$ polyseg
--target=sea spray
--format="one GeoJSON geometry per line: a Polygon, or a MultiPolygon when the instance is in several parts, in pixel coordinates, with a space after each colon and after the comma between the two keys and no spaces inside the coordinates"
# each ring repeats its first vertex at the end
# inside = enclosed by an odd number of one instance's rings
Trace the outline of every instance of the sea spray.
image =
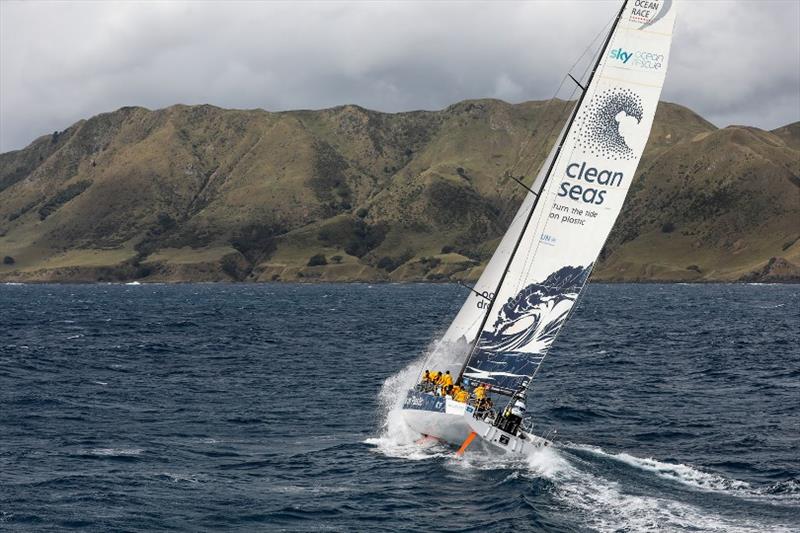
{"type": "Polygon", "coordinates": [[[376,446],[379,451],[389,456],[411,459],[422,459],[440,456],[449,451],[445,446],[429,441],[418,443],[423,436],[412,429],[404,422],[402,415],[402,407],[408,390],[414,387],[419,381],[424,368],[437,369],[453,366],[453,361],[459,356],[446,349],[445,345],[434,340],[420,356],[398,372],[385,380],[378,395],[378,401],[382,422],[379,437],[367,439],[365,442],[376,446]]]}

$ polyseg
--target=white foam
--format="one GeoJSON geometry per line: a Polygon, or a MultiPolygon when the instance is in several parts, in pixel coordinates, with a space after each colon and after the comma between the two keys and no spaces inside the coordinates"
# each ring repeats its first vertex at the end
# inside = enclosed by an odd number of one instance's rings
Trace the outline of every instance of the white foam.
{"type": "Polygon", "coordinates": [[[366,439],[365,443],[375,446],[379,452],[391,457],[397,457],[416,460],[452,455],[452,451],[448,448],[439,444],[429,442],[422,446],[416,442],[423,436],[407,426],[402,416],[402,407],[408,390],[414,386],[418,381],[422,372],[422,367],[427,364],[431,368],[444,368],[448,362],[449,355],[441,350],[437,352],[433,349],[436,344],[431,344],[428,350],[400,371],[385,380],[378,395],[379,407],[383,414],[382,418],[383,422],[378,437],[366,439]],[[438,354],[433,358],[434,353],[438,354]]]}
{"type": "MultiPolygon", "coordinates": [[[[764,530],[764,525],[749,521],[729,518],[686,503],[667,498],[630,493],[619,483],[587,471],[583,466],[572,463],[555,449],[547,448],[529,458],[529,475],[533,477],[543,477],[552,481],[555,487],[554,494],[567,505],[580,512],[581,525],[600,531],[661,531],[696,530],[738,533],[764,530]]],[[[790,528],[779,526],[769,526],[770,531],[789,532],[790,528]]],[[[596,448],[589,451],[600,450],[596,448]]]]}
{"type": "Polygon", "coordinates": [[[755,487],[745,481],[727,478],[721,474],[706,472],[689,465],[662,462],[652,458],[642,458],[633,456],[624,452],[616,454],[606,452],[600,448],[595,446],[570,444],[566,448],[586,451],[621,462],[640,469],[655,473],[658,477],[679,483],[697,490],[708,492],[721,493],[741,498],[785,504],[800,503],[800,493],[792,490],[782,491],[778,489],[783,485],[777,484],[767,488],[755,487]]]}
{"type": "Polygon", "coordinates": [[[110,456],[112,457],[117,456],[121,457],[128,456],[136,456],[142,453],[144,451],[142,449],[134,448],[98,448],[96,449],[92,449],[87,452],[89,455],[104,456],[110,456]]]}
{"type": "Polygon", "coordinates": [[[598,447],[582,445],[571,445],[569,448],[586,451],[622,462],[631,466],[652,472],[662,478],[674,481],[706,491],[722,492],[735,491],[747,491],[751,489],[750,485],[743,481],[730,479],[718,474],[705,472],[688,465],[662,462],[651,458],[640,458],[623,452],[615,454],[606,452],[598,447]]]}
{"type": "MultiPolygon", "coordinates": [[[[567,505],[579,511],[584,525],[601,532],[612,531],[678,531],[682,530],[737,533],[760,531],[764,530],[764,525],[742,520],[731,519],[685,503],[669,499],[626,493],[624,488],[619,483],[576,469],[572,469],[567,472],[560,472],[560,478],[556,484],[555,495],[567,505]]],[[[789,531],[789,529],[778,526],[767,528],[771,531],[789,531]]]]}
{"type": "Polygon", "coordinates": [[[164,472],[159,475],[166,477],[171,481],[176,483],[180,482],[197,483],[204,481],[204,478],[201,476],[193,474],[173,473],[168,472],[164,472]]]}

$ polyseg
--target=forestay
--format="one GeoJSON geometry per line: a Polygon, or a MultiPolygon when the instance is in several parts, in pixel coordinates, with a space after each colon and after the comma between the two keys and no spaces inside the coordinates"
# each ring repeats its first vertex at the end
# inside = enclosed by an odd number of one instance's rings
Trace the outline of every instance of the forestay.
{"type": "Polygon", "coordinates": [[[476,287],[491,299],[478,306],[480,298],[472,294],[445,336],[445,340],[466,342],[478,337],[463,370],[463,377],[489,384],[497,391],[511,394],[526,387],[564,324],[584,285],[621,209],[649,135],[665,76],[676,9],[671,1],[628,0],[622,9],[601,52],[588,84],[554,152],[555,161],[545,165],[533,188],[540,196],[529,194],[476,287]]]}

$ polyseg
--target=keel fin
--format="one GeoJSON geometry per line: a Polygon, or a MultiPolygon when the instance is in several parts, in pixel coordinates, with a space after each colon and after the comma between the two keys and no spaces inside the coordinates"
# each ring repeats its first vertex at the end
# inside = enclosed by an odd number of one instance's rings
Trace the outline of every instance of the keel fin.
{"type": "Polygon", "coordinates": [[[472,442],[477,435],[473,430],[467,437],[464,441],[459,449],[456,453],[457,456],[463,456],[466,450],[472,442]]]}

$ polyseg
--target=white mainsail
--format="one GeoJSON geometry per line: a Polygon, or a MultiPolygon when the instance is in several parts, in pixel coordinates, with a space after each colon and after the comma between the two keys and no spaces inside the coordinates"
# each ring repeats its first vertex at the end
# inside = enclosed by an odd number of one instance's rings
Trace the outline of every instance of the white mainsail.
{"type": "MultiPolygon", "coordinates": [[[[476,339],[485,316],[503,273],[507,267],[513,250],[520,237],[525,221],[535,202],[536,195],[528,192],[490,260],[473,288],[474,292],[470,294],[440,341],[445,344],[456,345],[462,345],[469,349],[476,339]]],[[[554,146],[541,168],[531,187],[533,191],[541,189],[546,173],[557,151],[557,146],[554,146]]]]}
{"type": "Polygon", "coordinates": [[[566,128],[566,134],[557,146],[533,187],[540,195],[529,194],[475,289],[493,299],[487,312],[478,295],[471,295],[443,339],[473,341],[473,348],[463,370],[464,378],[492,385],[496,391],[512,394],[525,389],[567,318],[620,212],[649,135],[664,80],[675,17],[675,8],[671,0],[633,0],[625,3],[602,50],[589,82],[566,128]]]}

